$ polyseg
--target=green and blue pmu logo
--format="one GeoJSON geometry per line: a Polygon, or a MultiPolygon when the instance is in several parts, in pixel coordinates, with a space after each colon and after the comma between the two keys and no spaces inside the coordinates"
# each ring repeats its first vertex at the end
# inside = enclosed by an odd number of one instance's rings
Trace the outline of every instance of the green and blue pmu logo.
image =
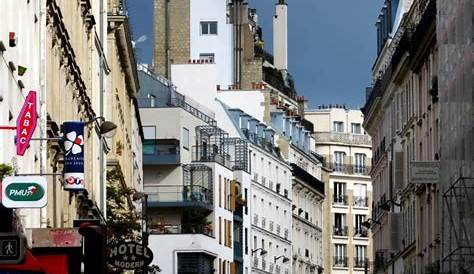
{"type": "Polygon", "coordinates": [[[36,183],[30,182],[32,183],[27,182],[23,183],[13,183],[7,186],[5,191],[5,195],[10,199],[14,201],[37,201],[43,198],[44,194],[45,194],[44,190],[42,186],[36,183]]]}

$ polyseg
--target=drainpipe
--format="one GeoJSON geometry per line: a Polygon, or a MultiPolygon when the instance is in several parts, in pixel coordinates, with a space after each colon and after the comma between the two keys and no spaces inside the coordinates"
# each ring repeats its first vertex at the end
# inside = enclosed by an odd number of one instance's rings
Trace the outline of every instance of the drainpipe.
{"type": "MultiPolygon", "coordinates": [[[[99,78],[100,91],[99,106],[99,116],[104,118],[104,92],[105,94],[104,85],[104,48],[104,40],[105,42],[103,29],[104,27],[104,12],[105,14],[104,5],[104,0],[100,0],[100,6],[99,33],[99,37],[101,45],[102,51],[100,55],[99,78]]],[[[99,155],[100,169],[99,173],[100,175],[100,194],[101,198],[100,203],[101,210],[104,215],[104,218],[107,218],[106,203],[106,196],[105,167],[104,144],[104,137],[100,134],[99,147],[99,155]]]]}
{"type": "MultiPolygon", "coordinates": [[[[40,135],[40,153],[39,157],[40,167],[40,174],[44,174],[46,172],[47,146],[47,140],[46,142],[47,134],[47,125],[46,94],[46,49],[45,45],[46,39],[46,0],[39,0],[39,8],[40,12],[39,17],[39,56],[38,60],[39,62],[39,80],[40,84],[39,91],[39,106],[40,111],[39,115],[40,121],[39,125],[40,135]]],[[[47,206],[40,209],[40,228],[47,228],[47,206]]],[[[52,182],[55,184],[55,181],[52,182]]]]}
{"type": "Polygon", "coordinates": [[[171,81],[171,64],[170,59],[171,61],[170,42],[170,34],[169,36],[170,28],[170,23],[169,4],[169,0],[165,0],[165,39],[166,59],[166,78],[171,81]]]}

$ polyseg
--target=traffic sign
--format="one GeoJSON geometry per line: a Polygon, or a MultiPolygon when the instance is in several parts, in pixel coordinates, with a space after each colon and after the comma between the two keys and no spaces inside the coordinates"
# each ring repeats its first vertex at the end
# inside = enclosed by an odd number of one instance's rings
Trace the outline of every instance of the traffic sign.
{"type": "Polygon", "coordinates": [[[23,156],[25,152],[29,145],[31,139],[36,128],[37,124],[36,92],[31,90],[26,98],[22,108],[16,122],[16,143],[17,155],[23,156]]]}
{"type": "Polygon", "coordinates": [[[7,208],[41,208],[47,205],[47,182],[45,178],[40,176],[11,176],[3,179],[2,186],[2,204],[7,208]]]}
{"type": "Polygon", "coordinates": [[[18,264],[22,263],[25,255],[25,240],[24,236],[11,233],[0,233],[0,264],[18,264]]]}

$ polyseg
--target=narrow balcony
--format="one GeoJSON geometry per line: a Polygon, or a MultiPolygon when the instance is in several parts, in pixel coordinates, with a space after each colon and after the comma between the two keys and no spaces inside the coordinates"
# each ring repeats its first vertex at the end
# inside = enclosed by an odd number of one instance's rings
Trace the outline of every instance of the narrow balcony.
{"type": "Polygon", "coordinates": [[[179,140],[173,139],[158,139],[156,140],[145,140],[143,144],[143,161],[144,165],[180,165],[180,147],[179,140]]]}
{"type": "Polygon", "coordinates": [[[346,195],[334,195],[334,204],[344,205],[348,205],[348,196],[346,195]]]}
{"type": "Polygon", "coordinates": [[[333,266],[336,267],[348,267],[348,257],[344,256],[334,256],[333,261],[334,259],[333,266]]]}
{"type": "Polygon", "coordinates": [[[334,226],[333,229],[333,235],[336,236],[348,236],[348,226],[334,226]]]}
{"type": "Polygon", "coordinates": [[[212,211],[213,209],[213,194],[211,189],[196,185],[177,186],[168,185],[164,186],[157,186],[153,188],[157,191],[148,193],[148,207],[154,208],[161,207],[168,207],[173,208],[180,207],[198,209],[202,209],[212,211]]]}
{"type": "Polygon", "coordinates": [[[368,207],[368,197],[364,196],[354,196],[353,198],[354,206],[361,207],[368,207]]]}
{"type": "Polygon", "coordinates": [[[333,172],[338,173],[354,175],[359,175],[368,176],[370,171],[370,167],[362,165],[345,164],[339,163],[331,163],[327,165],[325,165],[325,166],[333,170],[333,172]]]}
{"type": "Polygon", "coordinates": [[[354,236],[356,237],[367,238],[368,236],[368,229],[363,227],[354,227],[354,236]]]}
{"type": "Polygon", "coordinates": [[[149,228],[150,234],[158,235],[161,234],[200,234],[208,236],[213,238],[213,229],[212,224],[192,223],[185,224],[152,224],[149,228]]]}
{"type": "Polygon", "coordinates": [[[361,134],[344,133],[338,132],[315,132],[313,135],[317,143],[337,143],[351,145],[355,145],[366,146],[371,147],[372,143],[371,144],[371,139],[369,135],[361,134]]]}
{"type": "Polygon", "coordinates": [[[354,268],[362,268],[369,267],[369,263],[368,258],[362,257],[354,257],[354,268]]]}
{"type": "Polygon", "coordinates": [[[230,169],[233,169],[233,163],[229,154],[223,152],[223,150],[217,145],[208,145],[206,146],[193,146],[193,159],[192,157],[193,162],[215,162],[230,169]]]}

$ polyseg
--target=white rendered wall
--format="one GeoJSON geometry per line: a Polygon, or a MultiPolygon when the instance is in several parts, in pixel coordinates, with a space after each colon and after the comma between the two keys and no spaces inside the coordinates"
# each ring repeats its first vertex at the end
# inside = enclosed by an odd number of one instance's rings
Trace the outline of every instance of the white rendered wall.
{"type": "MultiPolygon", "coordinates": [[[[253,145],[250,146],[252,151],[251,158],[251,169],[252,179],[251,196],[250,200],[251,204],[250,211],[252,219],[252,235],[251,240],[252,250],[262,247],[262,238],[265,243],[265,250],[269,252],[264,256],[255,256],[260,259],[258,268],[262,267],[262,259],[266,259],[267,270],[274,257],[284,255],[291,260],[292,256],[291,244],[292,230],[291,196],[292,180],[291,170],[289,166],[253,145]],[[280,195],[275,192],[277,183],[281,184],[280,195]],[[288,199],[283,197],[284,189],[288,190],[289,195],[288,199]],[[288,231],[288,238],[284,239],[285,230],[288,231]],[[270,229],[270,222],[273,222],[273,230],[270,229]],[[265,227],[262,223],[262,218],[265,218],[265,227]],[[280,226],[280,233],[277,233],[277,226],[280,226]],[[270,181],[274,183],[270,189],[270,181]],[[259,217],[255,223],[255,215],[259,217]],[[258,238],[255,245],[254,237],[258,238]],[[262,177],[265,177],[265,183],[263,182],[262,177]]],[[[286,268],[291,274],[291,262],[283,263],[281,258],[275,263],[281,267],[281,273],[285,273],[286,268]]],[[[251,273],[260,273],[254,271],[251,273]]]]}
{"type": "Polygon", "coordinates": [[[264,99],[264,95],[261,90],[247,91],[219,91],[217,94],[217,98],[224,103],[229,106],[233,108],[239,108],[239,109],[262,122],[264,117],[264,105],[263,107],[264,99]]]}
{"type": "Polygon", "coordinates": [[[232,25],[227,23],[227,0],[192,0],[190,3],[190,27],[191,59],[198,59],[201,53],[215,53],[215,61],[217,68],[216,72],[217,76],[216,83],[224,87],[233,84],[233,29],[232,25]],[[200,21],[217,21],[218,26],[217,35],[201,35],[200,21]]]}
{"type": "MultiPolygon", "coordinates": [[[[39,1],[2,1],[0,11],[1,24],[0,25],[0,39],[6,48],[6,52],[0,53],[0,95],[2,99],[0,101],[0,125],[16,126],[16,120],[26,97],[31,89],[37,92],[37,112],[40,113],[40,109],[39,104],[40,100],[40,48],[39,44],[40,28],[40,21],[34,22],[35,14],[39,19],[39,1]],[[15,32],[17,37],[17,43],[15,47],[9,47],[9,32],[15,32]],[[18,76],[18,64],[27,68],[26,73],[22,76],[18,76]],[[17,68],[17,71],[11,72],[8,64],[11,60],[17,68]],[[18,85],[18,80],[22,81],[25,87],[24,89],[20,89],[18,85]],[[9,121],[9,112],[14,117],[9,121]]],[[[39,162],[34,162],[35,156],[39,157],[39,141],[32,141],[24,156],[16,156],[16,147],[14,141],[16,130],[0,130],[0,163],[10,164],[18,168],[18,172],[23,173],[35,173],[39,172],[39,162]]],[[[17,211],[22,219],[22,224],[26,227],[40,227],[40,209],[23,209],[17,211]]],[[[40,120],[38,120],[38,124],[33,137],[39,137],[39,132],[40,120]]],[[[49,195],[50,201],[53,196],[49,195]]]]}

